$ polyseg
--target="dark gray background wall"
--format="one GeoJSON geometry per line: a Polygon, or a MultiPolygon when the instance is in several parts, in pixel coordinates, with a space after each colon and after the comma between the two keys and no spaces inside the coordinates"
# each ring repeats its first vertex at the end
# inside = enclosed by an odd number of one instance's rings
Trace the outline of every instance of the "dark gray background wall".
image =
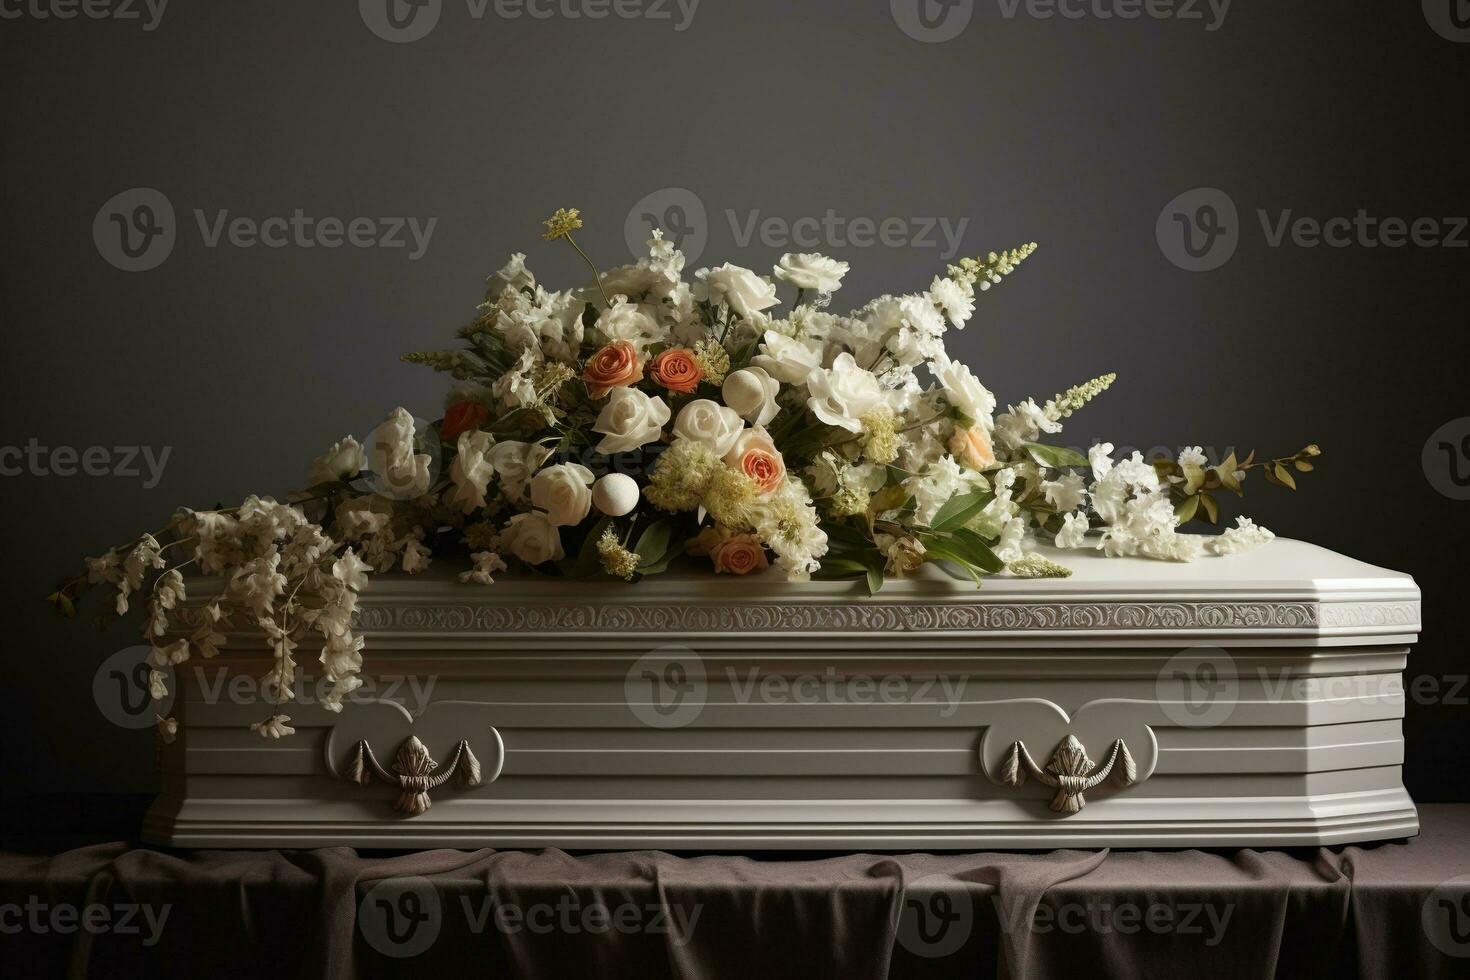
{"type": "MultiPolygon", "coordinates": [[[[403,44],[382,39],[384,3],[169,2],[158,20],[42,17],[50,0],[3,6],[5,234],[0,242],[3,446],[170,448],[162,478],[21,473],[0,478],[5,534],[1,792],[142,791],[153,786],[151,732],[121,732],[99,716],[90,691],[96,664],[135,636],[56,622],[41,597],[85,556],[160,522],[175,508],[292,489],[312,455],[348,431],[360,436],[396,403],[434,418],[443,383],[396,355],[445,343],[480,300],[482,278],[516,249],[552,284],[581,282],[574,256],[538,240],[539,220],[561,205],[586,211],[584,243],[603,265],[625,260],[628,216],[696,200],[706,211],[704,259],[767,268],[788,245],[768,235],[741,242],[751,217],[842,219],[897,219],[919,232],[926,218],[964,224],[961,255],[1037,240],[1044,246],[1017,276],[986,297],[977,320],[952,345],[1005,400],[1042,396],[1112,368],[1120,383],[1068,428],[1069,443],[1291,450],[1317,440],[1327,454],[1296,496],[1253,482],[1245,509],[1275,530],[1415,574],[1425,592],[1425,635],[1411,662],[1408,781],[1419,800],[1470,799],[1470,776],[1458,762],[1470,712],[1464,622],[1468,497],[1451,482],[1450,457],[1425,444],[1447,422],[1455,443],[1470,430],[1464,383],[1467,271],[1465,114],[1470,31],[1454,29],[1453,0],[1305,4],[1236,0],[1223,17],[1190,0],[1197,18],[1100,18],[1129,0],[1090,0],[1081,19],[1032,15],[1047,8],[984,0],[928,8],[947,42],[925,42],[911,3],[702,0],[688,23],[672,1],[624,6],[669,16],[572,18],[597,0],[559,0],[545,20],[444,0],[420,11],[423,38],[403,44]],[[437,219],[426,248],[209,245],[195,218],[290,216],[437,219]],[[173,250],[148,272],[118,269],[117,229],[93,221],[113,196],[140,186],[161,193],[176,214],[173,250]],[[1269,237],[1279,219],[1352,217],[1399,218],[1459,244],[1310,246],[1269,237]],[[1174,212],[1195,216],[1214,205],[1224,227],[1200,272],[1188,271],[1174,212]]],[[[853,264],[841,305],[924,286],[949,256],[942,236],[894,244],[816,246],[853,264]]]]}

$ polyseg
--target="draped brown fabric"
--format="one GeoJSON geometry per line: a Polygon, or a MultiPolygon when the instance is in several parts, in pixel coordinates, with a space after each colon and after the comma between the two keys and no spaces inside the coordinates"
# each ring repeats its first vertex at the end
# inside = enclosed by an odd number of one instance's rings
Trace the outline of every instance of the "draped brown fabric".
{"type": "Polygon", "coordinates": [[[0,974],[21,976],[170,977],[568,977],[705,978],[1112,977],[1445,977],[1470,975],[1470,807],[1424,807],[1424,833],[1412,842],[1286,851],[1101,851],[809,857],[676,856],[653,851],[575,856],[562,852],[432,851],[408,854],[359,853],[347,848],[262,852],[166,852],[116,842],[49,856],[0,854],[0,974]]]}

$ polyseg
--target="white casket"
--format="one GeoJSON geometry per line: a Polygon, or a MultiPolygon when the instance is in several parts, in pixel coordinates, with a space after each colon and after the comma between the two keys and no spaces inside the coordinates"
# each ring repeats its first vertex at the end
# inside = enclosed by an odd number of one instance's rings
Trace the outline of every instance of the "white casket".
{"type": "Polygon", "coordinates": [[[1408,837],[1417,833],[1417,813],[1401,782],[1404,664],[1419,627],[1419,592],[1410,577],[1281,538],[1254,553],[1182,565],[1045,550],[1076,570],[1071,579],[954,581],[931,567],[870,597],[861,584],[669,573],[637,583],[506,578],[490,587],[460,585],[446,567],[418,577],[379,576],[364,596],[360,619],[372,684],[338,715],[308,702],[285,705],[297,734],[273,741],[247,729],[272,711],[214,672],[264,673],[264,653],[241,633],[218,659],[177,667],[179,739],[162,748],[164,787],[143,828],[146,841],[187,847],[555,847],[583,849],[944,849],[1313,845],[1408,837]]]}

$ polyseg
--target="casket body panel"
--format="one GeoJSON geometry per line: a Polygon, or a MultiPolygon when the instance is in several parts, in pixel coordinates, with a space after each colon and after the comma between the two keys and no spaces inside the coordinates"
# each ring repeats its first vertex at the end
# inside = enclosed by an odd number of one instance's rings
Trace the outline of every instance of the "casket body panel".
{"type": "Polygon", "coordinates": [[[988,579],[980,590],[930,569],[871,598],[859,584],[668,574],[637,583],[508,578],[491,587],[462,586],[443,569],[418,577],[380,576],[363,597],[359,624],[374,685],[336,715],[309,701],[284,706],[297,734],[271,741],[247,730],[271,712],[245,685],[232,694],[221,672],[262,673],[265,653],[238,636],[218,659],[177,669],[179,739],[164,749],[165,789],[144,826],[148,841],[190,847],[558,847],[574,849],[845,850],[1316,845],[1399,838],[1417,833],[1416,810],[1402,786],[1403,667],[1419,626],[1419,593],[1411,579],[1300,542],[1280,540],[1253,554],[1179,565],[1048,550],[1077,573],[1065,580],[988,579]],[[411,815],[396,808],[404,789],[367,771],[367,785],[349,779],[363,743],[392,780],[395,755],[413,737],[445,768],[462,743],[479,764],[479,785],[464,785],[464,770],[427,792],[429,808],[411,815]]]}

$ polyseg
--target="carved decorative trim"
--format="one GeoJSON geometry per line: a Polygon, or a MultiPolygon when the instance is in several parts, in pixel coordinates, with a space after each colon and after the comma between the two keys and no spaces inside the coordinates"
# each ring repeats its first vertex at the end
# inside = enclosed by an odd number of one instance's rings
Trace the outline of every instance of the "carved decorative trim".
{"type": "Polygon", "coordinates": [[[1418,604],[1396,602],[1339,604],[1295,601],[1287,602],[1067,602],[1047,603],[983,602],[960,604],[886,603],[806,603],[729,605],[583,604],[502,606],[449,603],[411,603],[363,606],[358,613],[357,628],[366,631],[452,633],[555,632],[750,632],[849,631],[853,632],[1054,630],[1059,631],[1158,631],[1418,626],[1418,604]]]}
{"type": "MultiPolygon", "coordinates": [[[[810,603],[726,605],[656,604],[473,605],[468,603],[407,601],[396,604],[363,605],[355,616],[355,627],[363,631],[455,634],[568,632],[577,633],[861,632],[1148,631],[1311,629],[1418,630],[1420,623],[1419,603],[1394,601],[1343,603],[1307,601],[1259,602],[1136,602],[810,603]]],[[[199,609],[191,606],[176,610],[176,622],[185,627],[198,624],[199,609]]]]}
{"type": "Polygon", "coordinates": [[[439,766],[416,736],[410,736],[399,749],[391,772],[381,767],[366,739],[358,741],[347,769],[347,778],[366,787],[375,777],[382,781],[399,787],[402,791],[394,806],[398,811],[412,815],[422,814],[431,807],[429,791],[456,777],[459,785],[465,789],[481,784],[481,769],[466,740],[460,740],[449,763],[441,772],[434,772],[439,766]]]}
{"type": "Polygon", "coordinates": [[[1001,783],[1010,786],[1020,786],[1028,773],[1039,782],[1057,791],[1049,807],[1055,812],[1074,814],[1082,810],[1086,802],[1084,792],[1095,788],[1111,777],[1115,785],[1128,786],[1138,782],[1136,765],[1124,741],[1120,738],[1114,741],[1105,761],[1098,766],[1089,759],[1081,742],[1070,733],[1056,749],[1045,768],[1037,766],[1022,741],[1015,741],[1002,770],[1001,783]]]}
{"type": "Polygon", "coordinates": [[[1324,627],[1388,627],[1397,626],[1418,628],[1420,624],[1420,607],[1418,602],[1377,602],[1373,603],[1325,603],[1321,605],[1321,622],[1324,627]]]}

